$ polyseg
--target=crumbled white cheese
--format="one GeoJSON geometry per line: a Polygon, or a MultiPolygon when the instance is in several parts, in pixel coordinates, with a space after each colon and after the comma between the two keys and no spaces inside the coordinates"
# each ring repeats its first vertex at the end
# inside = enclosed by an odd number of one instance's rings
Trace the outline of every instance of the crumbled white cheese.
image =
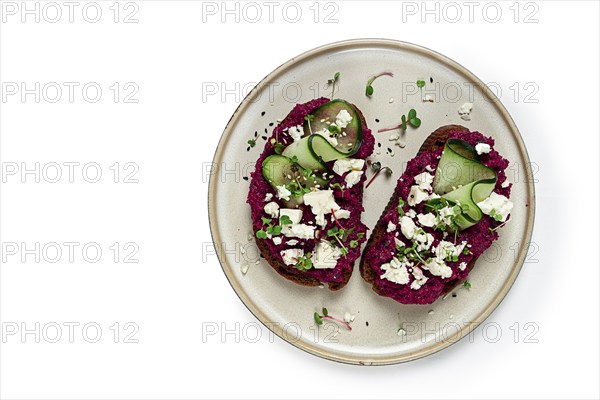
{"type": "Polygon", "coordinates": [[[289,240],[285,243],[288,245],[293,246],[299,243],[298,240],[294,239],[290,240],[289,240]]]}
{"type": "Polygon", "coordinates": [[[315,269],[332,269],[336,267],[337,261],[340,257],[341,253],[338,247],[333,246],[327,241],[319,241],[316,246],[313,252],[311,260],[315,269]]]}
{"type": "Polygon", "coordinates": [[[289,128],[288,132],[294,141],[295,142],[299,141],[303,136],[304,134],[304,130],[302,125],[297,125],[299,126],[293,126],[289,128]]]}
{"type": "Polygon", "coordinates": [[[417,217],[418,221],[421,226],[429,227],[433,227],[436,223],[436,216],[432,213],[429,213],[425,214],[418,214],[417,217]]]}
{"type": "Polygon", "coordinates": [[[281,232],[284,236],[289,237],[294,237],[302,239],[313,239],[315,234],[316,227],[305,224],[292,224],[290,225],[283,225],[281,232]]]}
{"type": "Polygon", "coordinates": [[[351,214],[349,210],[345,210],[341,209],[334,212],[335,218],[340,219],[345,219],[349,218],[351,214]]]}
{"type": "Polygon", "coordinates": [[[427,94],[423,97],[422,101],[425,102],[432,102],[434,101],[431,95],[427,94]]]}
{"type": "Polygon", "coordinates": [[[447,241],[443,240],[439,242],[439,243],[436,249],[436,259],[442,263],[448,257],[459,257],[467,244],[467,241],[462,241],[459,245],[454,245],[454,243],[447,241]]]}
{"type": "Polygon", "coordinates": [[[428,278],[424,276],[423,272],[422,271],[419,267],[414,267],[412,272],[414,279],[414,280],[411,284],[411,289],[416,290],[420,289],[423,285],[427,282],[428,278]]]}
{"type": "Polygon", "coordinates": [[[410,206],[414,206],[429,198],[429,196],[428,192],[422,189],[417,185],[412,185],[411,188],[407,201],[408,205],[410,206]]]}
{"type": "Polygon", "coordinates": [[[489,153],[491,150],[491,146],[485,143],[478,143],[475,147],[476,152],[480,155],[482,154],[489,153]]]}
{"type": "Polygon", "coordinates": [[[397,226],[391,221],[389,221],[387,227],[387,233],[395,231],[397,228],[397,226]]]}
{"type": "Polygon", "coordinates": [[[301,220],[303,215],[302,210],[297,209],[293,209],[281,208],[279,214],[279,218],[286,216],[291,220],[292,224],[299,224],[301,220]]]}
{"type": "Polygon", "coordinates": [[[405,215],[405,216],[401,217],[399,222],[401,226],[401,231],[404,236],[408,239],[411,240],[414,238],[417,231],[417,228],[413,220],[409,217],[405,215]]]}
{"type": "Polygon", "coordinates": [[[265,202],[268,202],[272,200],[273,196],[273,194],[271,193],[267,193],[264,199],[265,202]]]}
{"type": "Polygon", "coordinates": [[[347,127],[348,124],[352,121],[352,117],[348,112],[347,110],[343,109],[337,114],[335,124],[342,129],[347,127]]]}
{"type": "Polygon", "coordinates": [[[279,211],[279,205],[275,202],[269,202],[264,206],[264,210],[267,214],[273,218],[277,218],[279,211]]]}
{"type": "Polygon", "coordinates": [[[409,274],[407,268],[409,264],[406,260],[401,263],[395,256],[390,262],[382,265],[381,268],[384,272],[381,276],[382,279],[385,279],[395,283],[401,284],[401,285],[409,283],[409,274]]]}
{"type": "Polygon", "coordinates": [[[417,246],[416,250],[419,252],[427,250],[430,248],[434,240],[434,236],[428,233],[423,234],[421,233],[422,234],[417,234],[414,240],[417,244],[417,246]]]}
{"type": "Polygon", "coordinates": [[[508,180],[505,180],[501,185],[502,188],[506,188],[509,187],[510,183],[508,180]]]}
{"type": "Polygon", "coordinates": [[[429,271],[433,276],[439,276],[444,279],[448,278],[452,276],[452,269],[443,262],[441,262],[436,258],[432,258],[430,262],[423,265],[423,268],[429,271]]]}
{"type": "Polygon", "coordinates": [[[444,223],[446,225],[450,225],[452,221],[451,222],[451,218],[455,215],[454,210],[452,207],[447,206],[439,210],[439,221],[440,223],[444,223]]]}
{"type": "Polygon", "coordinates": [[[484,214],[489,215],[494,211],[494,215],[500,215],[501,217],[500,221],[502,222],[506,221],[507,216],[509,215],[513,207],[513,203],[509,199],[502,195],[492,192],[488,198],[481,202],[477,203],[477,205],[481,210],[484,214]]]}
{"type": "Polygon", "coordinates": [[[355,315],[350,314],[349,312],[345,312],[344,317],[344,321],[348,323],[350,323],[354,321],[355,319],[355,315]]]}
{"type": "Polygon", "coordinates": [[[319,191],[306,193],[303,197],[305,204],[311,207],[311,211],[316,217],[316,223],[323,227],[326,225],[325,214],[329,214],[333,210],[334,212],[340,209],[339,205],[335,202],[332,190],[321,190],[319,191]]]}
{"type": "Polygon", "coordinates": [[[459,270],[463,271],[465,270],[467,266],[466,262],[461,262],[459,265],[459,270]]]}
{"type": "Polygon", "coordinates": [[[390,141],[396,141],[400,139],[400,137],[398,133],[394,133],[390,135],[389,140],[390,141]]]}
{"type": "Polygon", "coordinates": [[[278,236],[276,238],[275,236],[272,240],[275,245],[280,245],[282,242],[282,238],[278,236]]]}
{"type": "Polygon", "coordinates": [[[404,245],[406,244],[399,239],[395,237],[394,239],[396,247],[399,248],[406,246],[404,245]]]}
{"type": "Polygon", "coordinates": [[[291,192],[283,185],[279,185],[281,186],[276,186],[277,192],[277,197],[280,199],[284,200],[289,201],[290,199],[291,192]]]}
{"type": "Polygon", "coordinates": [[[428,164],[425,168],[425,170],[431,173],[433,173],[434,172],[433,168],[429,165],[428,164]]]}
{"type": "Polygon", "coordinates": [[[420,189],[429,191],[433,188],[431,186],[434,178],[435,177],[427,172],[422,172],[424,173],[419,174],[414,177],[415,182],[419,187],[420,189]]]}
{"type": "Polygon", "coordinates": [[[333,171],[340,176],[347,172],[352,171],[362,171],[364,166],[365,160],[361,159],[343,158],[345,159],[339,159],[335,162],[333,167],[333,171]]]}
{"type": "Polygon", "coordinates": [[[293,249],[289,249],[283,250],[279,253],[282,257],[283,261],[286,265],[295,265],[298,261],[304,254],[304,253],[303,249],[291,248],[293,249]]]}
{"type": "Polygon", "coordinates": [[[411,208],[412,209],[409,209],[406,213],[407,217],[408,215],[409,217],[414,219],[417,215],[416,211],[415,210],[411,208]]]}
{"type": "Polygon", "coordinates": [[[362,169],[361,171],[351,171],[346,175],[344,179],[346,183],[347,188],[351,188],[359,182],[363,173],[362,169]]]}
{"type": "Polygon", "coordinates": [[[324,128],[314,133],[318,135],[323,136],[332,146],[336,147],[338,144],[337,138],[331,134],[327,128],[324,128]]]}
{"type": "Polygon", "coordinates": [[[473,108],[473,103],[467,102],[463,104],[462,104],[458,110],[458,114],[459,114],[461,119],[467,121],[471,120],[470,114],[473,108]]]}

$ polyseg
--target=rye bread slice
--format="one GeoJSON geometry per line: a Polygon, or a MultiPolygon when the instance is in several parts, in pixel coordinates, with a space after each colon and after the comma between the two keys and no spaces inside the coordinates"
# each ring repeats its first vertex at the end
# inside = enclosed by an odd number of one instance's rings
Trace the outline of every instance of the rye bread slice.
{"type": "MultiPolygon", "coordinates": [[[[371,265],[366,260],[365,255],[370,246],[379,241],[386,232],[387,228],[383,221],[383,217],[390,211],[392,207],[397,207],[400,193],[396,190],[387,205],[368,240],[365,248],[363,251],[360,263],[360,272],[363,279],[372,285],[372,289],[381,296],[381,290],[377,285],[375,271],[371,265]]],[[[468,129],[460,125],[446,125],[437,129],[426,138],[419,150],[417,155],[427,151],[433,152],[444,146],[448,138],[449,132],[469,132],[468,129]]],[[[447,285],[442,293],[442,295],[450,292],[459,283],[451,283],[447,285]]],[[[473,267],[478,257],[474,257],[467,265],[469,272],[473,267]]]]}
{"type": "MultiPolygon", "coordinates": [[[[336,291],[344,287],[348,282],[352,274],[352,270],[343,270],[343,280],[340,282],[322,282],[316,278],[305,273],[299,272],[291,266],[287,265],[275,255],[270,252],[264,240],[258,239],[256,236],[256,229],[254,229],[254,235],[256,243],[262,255],[271,267],[278,273],[285,278],[297,284],[305,286],[320,286],[327,283],[329,290],[336,291]]],[[[363,129],[367,128],[366,121],[362,112],[356,105],[351,104],[357,112],[360,118],[363,129]]],[[[360,185],[360,196],[362,200],[364,185],[360,185]]],[[[288,124],[287,117],[280,124],[288,124]]]]}

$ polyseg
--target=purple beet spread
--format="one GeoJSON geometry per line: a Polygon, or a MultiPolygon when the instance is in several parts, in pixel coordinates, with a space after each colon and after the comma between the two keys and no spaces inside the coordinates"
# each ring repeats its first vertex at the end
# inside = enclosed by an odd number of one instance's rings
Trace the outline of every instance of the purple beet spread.
{"type": "MultiPolygon", "coordinates": [[[[276,153],[270,139],[275,139],[287,146],[293,142],[292,138],[285,132],[286,128],[303,124],[305,116],[312,113],[315,109],[328,102],[328,98],[319,98],[303,104],[297,104],[284,120],[273,131],[272,136],[268,139],[264,150],[257,162],[255,171],[251,173],[250,187],[247,202],[250,206],[254,232],[262,228],[262,217],[268,217],[264,211],[265,197],[268,193],[274,194],[272,200],[278,203],[282,209],[286,207],[276,196],[276,192],[268,182],[262,176],[262,165],[265,158],[276,153]]],[[[335,268],[331,269],[311,269],[302,273],[290,265],[290,270],[298,274],[307,274],[325,283],[343,281],[344,271],[353,269],[354,262],[360,255],[361,243],[366,240],[366,226],[361,222],[362,204],[362,189],[365,179],[365,173],[363,173],[360,182],[351,188],[342,191],[338,188],[334,189],[335,202],[343,209],[350,211],[350,217],[346,219],[340,219],[339,223],[345,228],[354,228],[347,240],[359,240],[359,245],[353,249],[348,247],[348,255],[340,257],[335,268]],[[365,235],[360,239],[356,238],[360,232],[365,235]]],[[[269,239],[256,239],[265,241],[270,253],[283,262],[280,251],[289,248],[302,248],[305,253],[314,251],[316,241],[312,239],[305,240],[296,238],[287,238],[282,235],[283,242],[278,246],[269,239]],[[292,246],[286,243],[292,240],[297,240],[299,244],[292,246]]],[[[373,151],[375,141],[371,131],[363,124],[363,133],[361,146],[356,154],[351,157],[366,159],[373,151]]],[[[314,227],[315,217],[310,208],[304,204],[298,207],[304,211],[301,223],[308,224],[311,220],[314,227]]],[[[327,230],[335,226],[335,222],[331,222],[331,214],[326,214],[327,225],[323,228],[317,227],[321,237],[326,237],[327,230]]],[[[330,187],[338,183],[345,186],[344,176],[334,174],[330,187]]],[[[333,161],[327,166],[331,167],[333,161]]],[[[367,170],[365,165],[363,171],[367,170]]]]}
{"type": "MultiPolygon", "coordinates": [[[[466,278],[469,272],[468,268],[461,271],[458,267],[461,262],[469,263],[472,259],[481,255],[498,237],[497,231],[490,232],[489,228],[493,228],[501,224],[485,214],[479,223],[458,233],[457,242],[467,241],[470,245],[471,254],[461,254],[457,262],[446,262],[452,270],[452,277],[444,279],[424,271],[429,280],[418,290],[411,289],[411,284],[414,279],[411,273],[409,283],[402,285],[380,278],[383,273],[381,265],[390,261],[395,250],[395,232],[386,232],[377,242],[373,242],[364,256],[369,264],[374,269],[376,277],[375,284],[381,290],[383,295],[405,304],[429,304],[436,300],[445,290],[449,289],[466,278]]],[[[406,171],[398,181],[394,194],[406,200],[414,183],[414,177],[426,170],[426,166],[436,170],[443,149],[441,146],[436,152],[424,152],[408,162],[406,171]]],[[[508,166],[509,162],[492,149],[489,153],[480,155],[480,161],[485,165],[493,169],[497,175],[497,180],[494,192],[509,197],[511,186],[501,187],[506,178],[505,170],[508,166]]],[[[486,143],[493,148],[494,140],[477,132],[462,133],[458,132],[451,132],[448,137],[461,139],[474,146],[478,143],[486,143]]],[[[383,223],[387,226],[389,221],[397,225],[399,217],[397,207],[392,207],[383,218],[383,223]]],[[[434,236],[433,247],[437,247],[444,235],[441,231],[425,227],[424,231],[434,236]]],[[[403,208],[405,212],[410,208],[414,209],[417,213],[428,213],[425,209],[425,201],[412,207],[405,204],[403,208]]],[[[452,234],[445,240],[454,240],[452,234]]]]}

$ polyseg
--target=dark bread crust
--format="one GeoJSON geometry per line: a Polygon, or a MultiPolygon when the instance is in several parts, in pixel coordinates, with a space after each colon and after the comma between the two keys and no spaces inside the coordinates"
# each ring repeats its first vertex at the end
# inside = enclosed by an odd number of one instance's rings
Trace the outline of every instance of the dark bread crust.
{"type": "MultiPolygon", "coordinates": [[[[360,263],[360,272],[363,279],[372,285],[372,288],[377,294],[382,295],[381,289],[376,284],[376,278],[375,271],[367,261],[365,255],[370,246],[378,242],[387,231],[387,227],[383,221],[383,217],[390,211],[392,207],[397,207],[399,196],[398,190],[396,190],[387,205],[373,231],[363,251],[360,263]]],[[[444,146],[448,138],[449,132],[469,132],[468,129],[460,125],[447,125],[439,128],[432,133],[427,137],[418,151],[417,155],[427,151],[435,151],[444,146]]],[[[450,292],[458,283],[449,283],[442,294],[450,292]]],[[[474,257],[467,265],[469,272],[473,267],[478,257],[474,257]]]]}
{"type": "MultiPolygon", "coordinates": [[[[264,240],[258,239],[256,236],[256,229],[254,229],[254,235],[256,243],[262,255],[271,267],[278,273],[285,278],[297,284],[305,286],[320,286],[324,284],[316,278],[304,273],[300,273],[291,266],[286,265],[282,260],[278,259],[275,255],[270,252],[264,240]]],[[[340,282],[331,282],[327,284],[329,289],[333,291],[336,291],[344,287],[348,282],[352,274],[352,270],[343,270],[343,280],[340,282]]],[[[351,104],[355,109],[360,118],[363,129],[367,127],[366,121],[360,109],[353,104],[351,104]]],[[[360,190],[360,197],[362,198],[364,189],[364,185],[361,185],[360,190]]],[[[280,123],[284,125],[288,123],[288,116],[280,123]]]]}

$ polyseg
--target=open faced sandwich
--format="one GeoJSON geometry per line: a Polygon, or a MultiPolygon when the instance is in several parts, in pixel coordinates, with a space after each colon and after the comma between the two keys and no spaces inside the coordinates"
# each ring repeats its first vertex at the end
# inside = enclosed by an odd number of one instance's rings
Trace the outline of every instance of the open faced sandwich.
{"type": "Polygon", "coordinates": [[[466,278],[478,258],[498,237],[497,229],[506,222],[513,205],[509,199],[511,187],[506,181],[505,170],[509,164],[494,148],[494,140],[477,132],[471,132],[462,126],[451,125],[439,128],[426,139],[415,158],[408,162],[406,170],[398,181],[393,195],[369,239],[361,260],[360,269],[363,277],[379,295],[389,297],[403,304],[430,304],[466,278]]]}
{"type": "Polygon", "coordinates": [[[363,189],[366,167],[365,159],[373,153],[374,139],[361,112],[353,105],[343,100],[330,100],[326,98],[319,98],[304,104],[297,104],[283,121],[275,127],[252,173],[247,201],[250,206],[255,239],[263,257],[282,276],[298,284],[309,286],[327,285],[331,290],[337,290],[345,286],[351,275],[355,261],[360,255],[361,243],[365,241],[366,227],[361,221],[363,189]]]}

